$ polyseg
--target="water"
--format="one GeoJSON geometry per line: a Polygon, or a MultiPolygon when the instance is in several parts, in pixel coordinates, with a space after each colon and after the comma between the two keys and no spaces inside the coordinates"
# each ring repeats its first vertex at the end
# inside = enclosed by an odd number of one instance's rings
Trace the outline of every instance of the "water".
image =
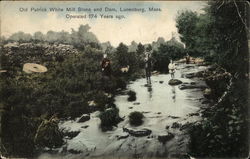
{"type": "MultiPolygon", "coordinates": [[[[66,142],[65,149],[69,150],[73,150],[81,152],[80,154],[73,154],[67,153],[62,156],[59,153],[55,155],[45,154],[41,155],[39,158],[73,158],[112,157],[116,158],[117,157],[144,157],[148,158],[155,157],[172,157],[181,154],[185,154],[187,151],[188,134],[176,128],[171,128],[172,124],[176,122],[182,124],[189,123],[193,123],[199,120],[200,116],[189,116],[189,114],[199,112],[201,104],[201,99],[203,98],[202,91],[198,89],[179,90],[178,86],[172,86],[168,85],[168,82],[171,78],[169,74],[159,74],[151,77],[151,85],[146,85],[146,79],[139,79],[133,82],[128,85],[128,90],[132,90],[136,92],[137,101],[131,102],[127,102],[128,95],[118,95],[115,99],[115,103],[120,111],[119,113],[125,120],[119,123],[112,131],[102,132],[99,126],[100,125],[100,121],[98,117],[99,112],[91,113],[91,120],[83,123],[78,123],[72,120],[60,122],[60,129],[66,129],[69,131],[81,131],[74,139],[65,139],[66,142]],[[142,125],[137,127],[130,126],[128,118],[129,113],[135,111],[139,111],[143,113],[145,117],[142,125]],[[152,130],[152,134],[150,136],[140,137],[134,137],[122,131],[124,127],[127,128],[139,130],[145,128],[152,130]],[[170,132],[174,134],[174,138],[165,144],[160,143],[157,136],[166,134],[170,132]],[[118,138],[122,136],[126,138],[118,140],[118,138]],[[87,125],[87,128],[82,128],[87,125]],[[167,125],[170,128],[166,129],[167,125]]],[[[194,65],[188,65],[182,64],[178,66],[175,74],[175,78],[187,83],[195,82],[205,86],[204,82],[197,79],[193,80],[185,78],[182,74],[196,72],[207,68],[194,65]]],[[[59,152],[63,150],[63,148],[59,148],[59,152]]]]}

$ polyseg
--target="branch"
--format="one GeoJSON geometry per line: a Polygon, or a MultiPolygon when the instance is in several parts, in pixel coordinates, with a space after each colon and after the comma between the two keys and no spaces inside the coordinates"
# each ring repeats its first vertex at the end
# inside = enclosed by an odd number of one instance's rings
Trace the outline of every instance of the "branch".
{"type": "Polygon", "coordinates": [[[239,17],[242,22],[243,23],[245,27],[247,32],[249,32],[247,25],[243,19],[239,11],[239,9],[235,1],[236,0],[233,0],[235,6],[239,17]]]}
{"type": "Polygon", "coordinates": [[[219,4],[221,5],[217,7],[217,10],[221,8],[222,5],[224,5],[224,1],[221,2],[223,3],[219,4]]]}

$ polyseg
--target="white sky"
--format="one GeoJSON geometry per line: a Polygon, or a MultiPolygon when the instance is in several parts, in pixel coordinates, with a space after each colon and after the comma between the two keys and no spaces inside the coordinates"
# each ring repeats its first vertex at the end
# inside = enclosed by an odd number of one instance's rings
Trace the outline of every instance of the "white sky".
{"type": "MultiPolygon", "coordinates": [[[[32,34],[37,31],[45,33],[50,30],[57,31],[66,31],[71,32],[71,28],[77,29],[80,24],[88,24],[92,28],[89,30],[95,34],[100,42],[110,41],[113,46],[117,46],[121,42],[129,44],[133,41],[147,43],[157,40],[158,37],[162,37],[166,40],[171,39],[171,32],[177,32],[177,28],[175,26],[175,20],[178,10],[183,10],[187,9],[200,12],[206,3],[197,1],[187,1],[175,2],[171,1],[163,2],[66,2],[25,2],[6,2],[1,2],[1,35],[7,37],[16,32],[21,31],[32,34]],[[85,7],[87,6],[92,8],[97,7],[104,7],[104,5],[117,8],[124,7],[143,7],[147,9],[151,6],[160,7],[162,11],[160,12],[134,13],[136,12],[125,13],[126,19],[122,20],[99,19],[95,20],[85,19],[78,19],[70,20],[65,18],[66,12],[40,12],[36,13],[32,12],[19,12],[20,7],[26,8],[24,7],[47,7],[45,8],[53,7],[78,6],[85,7]]],[[[77,13],[70,13],[73,14],[85,14],[82,12],[77,13]]]]}

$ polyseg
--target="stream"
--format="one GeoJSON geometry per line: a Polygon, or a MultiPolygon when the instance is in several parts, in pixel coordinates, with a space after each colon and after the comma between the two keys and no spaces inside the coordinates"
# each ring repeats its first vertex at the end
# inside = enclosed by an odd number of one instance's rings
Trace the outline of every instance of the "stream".
{"type": "MultiPolygon", "coordinates": [[[[91,119],[83,123],[79,123],[75,120],[60,121],[59,126],[60,128],[69,132],[80,131],[80,132],[75,138],[65,138],[66,144],[62,147],[57,149],[57,154],[44,153],[38,157],[39,159],[50,158],[68,158],[72,159],[79,158],[93,158],[97,157],[120,158],[136,158],[175,157],[185,155],[188,151],[187,145],[189,141],[189,135],[186,130],[191,125],[200,120],[199,111],[207,104],[201,104],[205,100],[203,96],[203,91],[201,88],[189,89],[185,89],[181,90],[178,85],[174,86],[169,85],[168,82],[171,79],[170,74],[160,74],[151,76],[151,85],[147,85],[145,78],[128,83],[127,90],[131,90],[136,92],[136,101],[128,102],[128,95],[124,94],[117,95],[115,98],[115,103],[119,109],[119,114],[124,120],[117,125],[112,131],[103,132],[100,127],[100,120],[98,117],[99,111],[90,114],[91,119]],[[144,116],[142,125],[135,127],[130,125],[128,117],[129,113],[135,111],[142,112],[144,116]],[[124,131],[124,128],[135,131],[150,130],[151,134],[139,137],[134,136],[129,133],[124,131]]],[[[200,66],[193,64],[177,64],[177,69],[175,73],[175,79],[181,80],[184,84],[193,85],[206,86],[205,82],[197,78],[190,79],[185,78],[185,74],[192,73],[204,70],[208,67],[204,66],[200,66]]]]}

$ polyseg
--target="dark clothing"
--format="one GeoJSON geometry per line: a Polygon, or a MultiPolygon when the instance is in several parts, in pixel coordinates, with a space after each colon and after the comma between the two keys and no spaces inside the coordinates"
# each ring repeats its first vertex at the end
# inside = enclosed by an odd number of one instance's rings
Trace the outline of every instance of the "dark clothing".
{"type": "Polygon", "coordinates": [[[190,55],[186,56],[186,64],[189,64],[190,62],[190,56],[188,56],[190,55]]]}
{"type": "Polygon", "coordinates": [[[150,80],[151,75],[152,61],[152,59],[151,58],[147,58],[146,60],[145,58],[145,68],[146,78],[149,83],[151,83],[151,78],[150,80]]]}
{"type": "Polygon", "coordinates": [[[106,58],[105,57],[102,61],[101,65],[102,69],[102,72],[104,76],[111,76],[111,69],[110,60],[106,58]]]}

